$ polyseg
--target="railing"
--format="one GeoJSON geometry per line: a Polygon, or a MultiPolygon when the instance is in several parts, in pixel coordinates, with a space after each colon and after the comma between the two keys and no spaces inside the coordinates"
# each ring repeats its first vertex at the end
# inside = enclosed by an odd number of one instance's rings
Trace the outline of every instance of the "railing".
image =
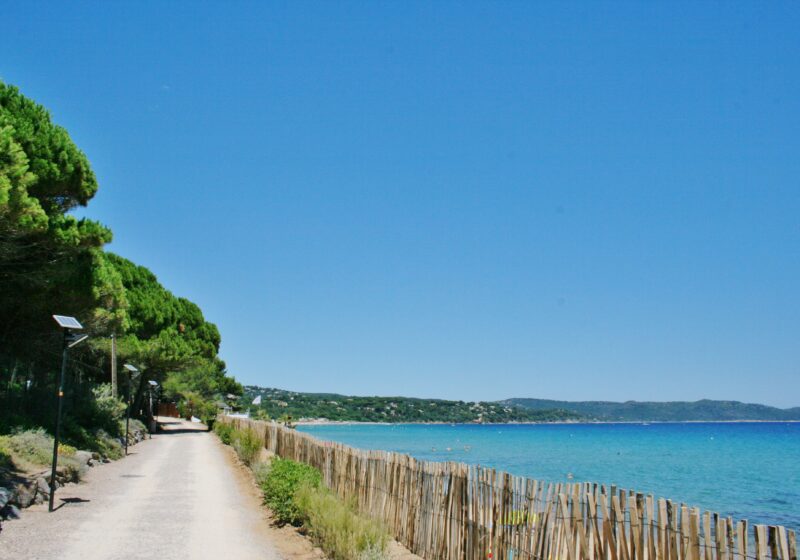
{"type": "Polygon", "coordinates": [[[263,439],[265,448],[281,457],[306,463],[320,470],[326,485],[344,499],[354,499],[360,511],[385,523],[390,533],[410,550],[428,560],[567,560],[588,559],[633,560],[797,560],[796,533],[781,526],[753,525],[648,495],[590,483],[546,483],[468,464],[419,461],[407,455],[390,452],[358,450],[341,444],[322,441],[312,436],[271,423],[222,417],[221,421],[233,424],[240,429],[254,429],[263,439]]]}

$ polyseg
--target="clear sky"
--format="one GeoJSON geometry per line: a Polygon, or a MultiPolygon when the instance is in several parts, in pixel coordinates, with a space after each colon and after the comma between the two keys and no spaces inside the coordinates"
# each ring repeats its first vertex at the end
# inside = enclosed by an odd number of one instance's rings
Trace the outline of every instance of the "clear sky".
{"type": "Polygon", "coordinates": [[[473,399],[525,397],[622,400],[723,398],[797,407],[800,403],[800,9],[797,3],[338,2],[226,3],[41,3],[1,1],[0,77],[47,107],[90,158],[102,188],[83,213],[110,226],[116,234],[110,249],[152,269],[169,289],[198,303],[223,336],[222,357],[239,381],[295,390],[473,399]]]}

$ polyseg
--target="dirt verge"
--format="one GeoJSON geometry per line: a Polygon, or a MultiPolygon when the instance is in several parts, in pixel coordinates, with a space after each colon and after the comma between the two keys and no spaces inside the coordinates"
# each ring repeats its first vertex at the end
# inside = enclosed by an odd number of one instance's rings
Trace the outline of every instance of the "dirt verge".
{"type": "MultiPolygon", "coordinates": [[[[215,434],[216,442],[224,448],[225,455],[243,493],[259,505],[263,512],[265,532],[275,544],[282,556],[287,560],[325,560],[326,556],[322,550],[314,544],[310,537],[302,533],[300,529],[287,525],[280,527],[276,525],[274,516],[268,507],[263,504],[263,495],[255,480],[253,471],[241,461],[233,448],[220,442],[215,434]]],[[[414,554],[396,540],[391,539],[387,548],[387,555],[389,560],[424,560],[414,554]]]]}

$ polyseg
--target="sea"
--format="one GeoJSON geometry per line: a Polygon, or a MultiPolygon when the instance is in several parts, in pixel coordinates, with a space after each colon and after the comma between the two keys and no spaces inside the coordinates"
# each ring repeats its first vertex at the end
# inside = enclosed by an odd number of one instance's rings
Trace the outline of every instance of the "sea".
{"type": "Polygon", "coordinates": [[[387,450],[409,454],[419,459],[434,461],[454,461],[490,467],[513,474],[544,481],[563,482],[595,482],[649,494],[758,524],[781,525],[800,531],[800,423],[760,422],[755,423],[529,424],[478,425],[454,424],[346,424],[304,425],[297,428],[324,440],[341,442],[357,448],[387,450]]]}

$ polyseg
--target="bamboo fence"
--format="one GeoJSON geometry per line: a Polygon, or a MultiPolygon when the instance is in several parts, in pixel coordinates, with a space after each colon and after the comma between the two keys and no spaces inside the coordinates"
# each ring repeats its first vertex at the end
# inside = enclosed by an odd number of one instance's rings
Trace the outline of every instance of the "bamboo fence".
{"type": "Polygon", "coordinates": [[[258,432],[267,450],[281,457],[305,463],[320,470],[326,485],[344,499],[353,499],[362,513],[383,521],[391,534],[414,553],[428,560],[576,560],[580,559],[641,560],[797,560],[796,532],[781,526],[755,525],[648,495],[592,483],[546,483],[486,468],[451,462],[442,463],[417,460],[410,456],[392,452],[359,450],[337,443],[327,442],[277,424],[221,416],[220,421],[258,432]]]}

